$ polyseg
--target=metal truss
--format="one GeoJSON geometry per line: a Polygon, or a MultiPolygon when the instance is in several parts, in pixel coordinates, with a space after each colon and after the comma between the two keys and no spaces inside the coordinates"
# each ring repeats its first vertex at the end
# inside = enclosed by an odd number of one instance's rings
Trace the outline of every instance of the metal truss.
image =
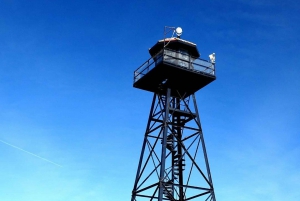
{"type": "Polygon", "coordinates": [[[171,96],[171,89],[167,89],[165,94],[155,93],[154,94],[142,148],[132,195],[131,201],[150,200],[159,200],[184,201],[191,200],[216,201],[214,191],[202,130],[196,102],[195,95],[186,96],[179,94],[176,96],[171,96]]]}

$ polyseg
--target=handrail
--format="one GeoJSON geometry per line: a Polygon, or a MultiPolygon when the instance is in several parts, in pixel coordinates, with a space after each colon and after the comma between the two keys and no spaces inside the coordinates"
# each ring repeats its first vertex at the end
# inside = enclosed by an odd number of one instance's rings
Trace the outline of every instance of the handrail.
{"type": "Polygon", "coordinates": [[[138,69],[134,71],[134,83],[136,82],[145,75],[157,65],[161,63],[162,62],[167,63],[176,67],[187,69],[188,69],[195,72],[205,74],[209,76],[215,76],[215,63],[213,63],[203,59],[193,57],[185,53],[179,51],[175,51],[170,49],[165,48],[142,64],[138,69]]]}

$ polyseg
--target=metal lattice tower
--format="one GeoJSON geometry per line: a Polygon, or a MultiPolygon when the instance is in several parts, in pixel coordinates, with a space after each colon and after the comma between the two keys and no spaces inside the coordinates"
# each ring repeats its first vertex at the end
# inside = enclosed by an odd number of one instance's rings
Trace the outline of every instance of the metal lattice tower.
{"type": "Polygon", "coordinates": [[[178,201],[197,200],[212,201],[216,201],[209,164],[196,101],[194,93],[216,79],[214,58],[209,61],[200,59],[200,55],[195,44],[177,37],[173,37],[158,41],[149,51],[152,57],[134,72],[134,87],[152,92],[154,93],[143,143],[139,162],[136,177],[133,188],[131,201],[150,200],[156,200],[160,201],[165,200],[178,201]]]}

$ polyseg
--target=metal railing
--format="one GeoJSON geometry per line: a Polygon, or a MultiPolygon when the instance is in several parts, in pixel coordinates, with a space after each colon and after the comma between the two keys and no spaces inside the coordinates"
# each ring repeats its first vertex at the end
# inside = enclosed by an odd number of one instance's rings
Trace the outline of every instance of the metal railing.
{"type": "Polygon", "coordinates": [[[136,82],[140,79],[156,66],[162,62],[172,65],[172,66],[190,70],[196,72],[194,73],[199,73],[204,74],[210,76],[215,76],[215,64],[205,60],[199,58],[195,58],[183,52],[171,50],[172,49],[164,49],[161,51],[153,57],[149,59],[144,63],[136,70],[134,72],[134,82],[136,82]]]}

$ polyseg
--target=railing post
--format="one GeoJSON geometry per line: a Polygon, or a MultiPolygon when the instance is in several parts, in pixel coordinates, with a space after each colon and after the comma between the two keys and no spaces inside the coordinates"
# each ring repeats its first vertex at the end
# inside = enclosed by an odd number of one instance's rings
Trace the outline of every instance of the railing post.
{"type": "Polygon", "coordinates": [[[189,64],[188,68],[191,69],[192,69],[191,59],[191,55],[188,55],[189,59],[189,64]]]}
{"type": "Polygon", "coordinates": [[[149,71],[149,61],[151,60],[148,60],[147,63],[147,74],[149,71]]]}

